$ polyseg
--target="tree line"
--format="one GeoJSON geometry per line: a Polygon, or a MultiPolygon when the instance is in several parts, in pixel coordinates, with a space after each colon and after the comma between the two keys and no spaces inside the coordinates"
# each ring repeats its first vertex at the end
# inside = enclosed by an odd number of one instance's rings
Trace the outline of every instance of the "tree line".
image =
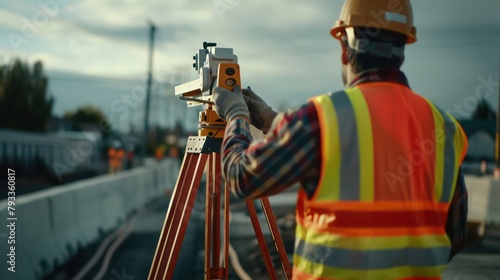
{"type": "MultiPolygon", "coordinates": [[[[26,62],[24,62],[19,59],[15,59],[11,64],[0,65],[0,128],[37,132],[46,132],[48,123],[53,116],[53,109],[55,102],[55,98],[49,94],[49,80],[44,71],[43,62],[37,61],[31,66],[26,62]]],[[[85,105],[72,112],[66,112],[62,118],[69,120],[72,130],[78,131],[82,130],[85,124],[98,124],[105,119],[104,113],[94,106],[90,105],[85,105]]]]}

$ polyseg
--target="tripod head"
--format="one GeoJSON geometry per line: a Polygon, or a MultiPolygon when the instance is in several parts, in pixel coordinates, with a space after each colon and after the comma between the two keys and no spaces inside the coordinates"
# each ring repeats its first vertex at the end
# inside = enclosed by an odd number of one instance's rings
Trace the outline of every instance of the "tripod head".
{"type": "Polygon", "coordinates": [[[237,85],[241,85],[239,67],[237,63],[237,56],[233,54],[233,49],[216,47],[216,43],[211,43],[203,42],[203,49],[199,49],[197,53],[193,56],[194,61],[193,66],[198,73],[199,77],[198,79],[182,84],[175,87],[175,95],[182,99],[187,101],[188,107],[203,105],[205,110],[199,113],[199,136],[206,136],[222,138],[224,134],[224,130],[226,122],[218,116],[213,108],[212,89],[215,85],[231,90],[237,85]]]}
{"type": "Polygon", "coordinates": [[[188,101],[188,106],[192,106],[201,105],[201,103],[211,103],[205,101],[211,101],[212,88],[218,76],[218,68],[220,63],[237,63],[237,56],[233,54],[233,48],[226,48],[216,47],[216,43],[203,42],[203,49],[199,49],[197,53],[193,57],[194,62],[193,67],[198,72],[199,78],[195,80],[179,85],[175,87],[175,95],[180,97],[182,99],[188,101]]]}

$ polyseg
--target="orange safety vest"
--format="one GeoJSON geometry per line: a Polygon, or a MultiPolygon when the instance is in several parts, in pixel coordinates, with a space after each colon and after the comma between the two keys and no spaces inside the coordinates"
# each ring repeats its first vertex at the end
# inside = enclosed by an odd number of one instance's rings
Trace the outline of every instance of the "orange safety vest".
{"type": "Polygon", "coordinates": [[[125,154],[123,150],[122,149],[118,149],[116,152],[115,157],[115,161],[116,167],[120,167],[122,165],[122,161],[123,159],[125,154]]]}
{"type": "Polygon", "coordinates": [[[117,152],[115,148],[111,147],[108,150],[108,163],[109,165],[114,167],[116,165],[115,162],[115,157],[117,152]]]}
{"type": "Polygon", "coordinates": [[[467,139],[462,129],[455,119],[406,87],[392,83],[377,82],[357,86],[344,91],[312,98],[320,120],[322,158],[320,178],[315,194],[309,199],[303,190],[299,191],[296,214],[297,223],[293,279],[439,279],[448,262],[451,244],[445,230],[448,209],[455,190],[459,167],[467,149],[467,139]]]}
{"type": "Polygon", "coordinates": [[[156,148],[154,152],[155,154],[156,159],[158,160],[162,160],[164,158],[165,148],[161,146],[160,146],[156,148]]]}

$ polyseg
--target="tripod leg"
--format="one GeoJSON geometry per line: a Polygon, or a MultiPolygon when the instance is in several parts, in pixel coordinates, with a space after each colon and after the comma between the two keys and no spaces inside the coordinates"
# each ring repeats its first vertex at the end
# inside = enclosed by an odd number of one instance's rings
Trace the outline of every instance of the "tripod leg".
{"type": "MultiPolygon", "coordinates": [[[[230,206],[230,191],[228,188],[224,187],[224,234],[223,241],[224,239],[223,250],[224,254],[223,258],[224,262],[223,266],[226,268],[225,271],[225,278],[223,279],[229,279],[229,246],[230,242],[229,235],[229,231],[230,223],[229,225],[230,212],[229,214],[230,206]]],[[[219,153],[217,158],[219,174],[222,167],[221,166],[221,162],[220,155],[219,153]]],[[[222,176],[218,176],[218,180],[220,180],[222,176]]]]}
{"type": "Polygon", "coordinates": [[[255,234],[258,241],[267,270],[271,279],[278,280],[277,276],[267,246],[256,212],[255,207],[252,200],[245,200],[248,209],[252,224],[254,228],[255,234]]]}
{"type": "Polygon", "coordinates": [[[208,154],[189,154],[185,155],[174,191],[165,220],[148,278],[149,280],[172,279],[176,262],[193,207],[195,199],[204,169],[208,154]]]}
{"type": "MultiPolygon", "coordinates": [[[[164,222],[153,260],[150,270],[149,274],[148,279],[156,279],[158,272],[158,267],[163,258],[163,254],[165,249],[166,235],[170,228],[172,221],[173,215],[170,214],[172,209],[178,209],[178,205],[179,201],[178,197],[180,194],[180,187],[178,186],[185,184],[187,172],[180,172],[177,179],[169,205],[164,222]]],[[[191,161],[194,158],[185,154],[182,162],[180,171],[187,171],[187,166],[191,166],[191,161]]]]}
{"type": "Polygon", "coordinates": [[[260,198],[264,212],[270,231],[272,237],[278,254],[282,265],[283,270],[287,279],[291,279],[292,274],[292,270],[286,252],[279,230],[276,224],[276,219],[272,210],[271,206],[267,197],[260,198]]]}
{"type": "MultiPolygon", "coordinates": [[[[220,164],[220,153],[212,153],[209,158],[209,165],[207,185],[206,215],[205,232],[205,279],[227,279],[228,271],[228,266],[224,264],[221,268],[220,257],[220,252],[221,248],[220,239],[221,214],[220,210],[221,206],[221,196],[220,185],[221,181],[220,164]]],[[[228,249],[228,247],[224,242],[224,250],[228,249]]],[[[227,254],[224,251],[224,256],[227,254]]]]}
{"type": "Polygon", "coordinates": [[[220,225],[221,227],[220,218],[221,201],[220,192],[220,174],[216,168],[218,155],[212,154],[209,165],[210,169],[210,173],[212,177],[211,184],[212,182],[213,196],[213,212],[214,222],[212,226],[213,236],[212,256],[213,266],[219,267],[220,261],[220,225]]]}
{"type": "Polygon", "coordinates": [[[211,251],[213,242],[212,241],[213,236],[212,227],[212,221],[213,215],[212,217],[213,206],[212,195],[213,179],[211,163],[211,159],[209,157],[209,171],[207,175],[206,189],[205,224],[205,239],[204,246],[205,244],[204,252],[205,256],[204,257],[204,273],[205,271],[204,279],[211,279],[211,251]]]}

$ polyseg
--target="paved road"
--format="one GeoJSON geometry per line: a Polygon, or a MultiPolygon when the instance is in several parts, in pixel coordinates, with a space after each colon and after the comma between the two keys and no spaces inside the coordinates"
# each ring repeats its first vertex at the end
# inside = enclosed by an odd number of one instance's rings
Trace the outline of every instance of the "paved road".
{"type": "Polygon", "coordinates": [[[443,275],[443,280],[485,280],[500,279],[500,227],[490,227],[486,229],[484,238],[473,244],[470,244],[452,260],[448,268],[443,275]]]}
{"type": "MultiPolygon", "coordinates": [[[[47,278],[47,280],[72,279],[81,272],[83,267],[96,259],[95,263],[82,279],[94,279],[99,275],[98,279],[115,280],[146,280],[168,205],[168,198],[163,198],[150,205],[136,216],[132,217],[132,221],[115,234],[112,242],[108,242],[107,246],[101,246],[103,241],[95,244],[80,254],[63,269],[47,278]],[[99,246],[107,248],[100,258],[96,258],[96,251],[99,251],[99,246]]],[[[465,280],[500,279],[500,228],[489,228],[483,240],[470,245],[454,258],[442,279],[451,280],[465,280]]],[[[195,206],[185,239],[185,244],[182,248],[178,267],[176,271],[176,279],[202,279],[203,275],[202,261],[203,235],[203,197],[201,197],[195,206]]],[[[253,240],[253,234],[249,220],[244,219],[246,224],[235,222],[230,229],[233,236],[240,236],[239,240],[231,239],[241,259],[244,268],[253,279],[266,279],[265,274],[257,247],[253,240]]],[[[293,225],[289,224],[293,216],[289,213],[294,210],[289,206],[294,204],[293,194],[272,200],[273,208],[277,204],[275,213],[279,217],[278,222],[283,232],[283,238],[289,251],[293,243],[293,225]]],[[[238,211],[234,211],[234,220],[238,220],[238,211]]],[[[237,279],[236,275],[231,275],[233,279],[237,279]]],[[[239,205],[232,205],[235,209],[239,205]]]]}
{"type": "MultiPolygon", "coordinates": [[[[63,268],[49,276],[45,280],[80,279],[138,280],[147,279],[149,270],[168,206],[169,199],[165,197],[154,202],[130,219],[128,223],[115,232],[108,234],[109,238],[101,240],[88,248],[77,256],[63,268]]],[[[179,258],[178,266],[175,272],[175,279],[203,279],[204,213],[205,196],[199,194],[196,201],[179,258]]],[[[265,270],[252,227],[243,202],[231,203],[232,214],[231,225],[231,242],[242,262],[243,268],[254,279],[268,279],[265,270]]],[[[288,252],[292,252],[293,242],[293,216],[288,201],[295,201],[295,193],[289,193],[283,196],[275,198],[273,206],[279,227],[283,232],[282,237],[288,252]]],[[[264,217],[261,213],[261,225],[264,225],[264,217]]],[[[231,274],[231,279],[239,279],[231,274]]]]}

